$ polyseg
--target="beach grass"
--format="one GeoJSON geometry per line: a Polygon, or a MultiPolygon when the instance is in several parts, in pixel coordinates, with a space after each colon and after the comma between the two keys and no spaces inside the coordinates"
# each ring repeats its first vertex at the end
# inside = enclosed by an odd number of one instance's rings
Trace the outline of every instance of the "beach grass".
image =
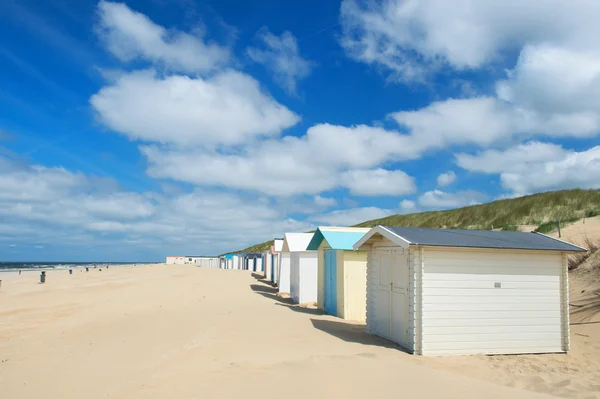
{"type": "MultiPolygon", "coordinates": [[[[508,231],[516,231],[519,226],[526,225],[537,226],[536,232],[549,233],[557,229],[557,221],[564,225],[581,219],[600,215],[600,190],[590,190],[574,189],[541,193],[514,198],[498,200],[488,203],[449,210],[424,212],[409,214],[398,214],[378,219],[363,222],[352,227],[371,227],[379,225],[433,228],[473,229],[489,230],[493,228],[508,231]]],[[[270,240],[235,252],[262,252],[268,250],[274,241],[270,240]]]]}

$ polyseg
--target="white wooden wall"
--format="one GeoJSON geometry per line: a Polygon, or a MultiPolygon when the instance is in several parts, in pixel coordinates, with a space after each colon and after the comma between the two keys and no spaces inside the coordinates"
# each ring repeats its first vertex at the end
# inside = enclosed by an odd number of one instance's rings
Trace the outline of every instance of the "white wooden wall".
{"type": "Polygon", "coordinates": [[[312,303],[317,302],[318,272],[318,251],[307,251],[305,252],[295,252],[291,254],[290,267],[290,295],[293,301],[297,303],[312,303]]]}
{"type": "Polygon", "coordinates": [[[422,354],[427,355],[470,354],[506,354],[560,352],[568,350],[568,312],[564,312],[566,289],[564,278],[565,261],[562,253],[507,250],[484,250],[425,247],[424,254],[422,333],[422,354]]]}
{"type": "Polygon", "coordinates": [[[278,282],[278,291],[282,293],[290,293],[290,252],[281,252],[280,255],[279,267],[278,282]]]}
{"type": "MultiPolygon", "coordinates": [[[[377,335],[377,315],[376,311],[377,303],[377,297],[376,297],[379,274],[377,260],[377,251],[384,251],[395,250],[402,251],[403,249],[397,246],[388,240],[380,239],[373,239],[371,250],[368,251],[367,262],[367,305],[366,314],[367,332],[377,335]]],[[[404,250],[408,252],[409,282],[408,297],[409,302],[408,317],[408,344],[405,349],[411,352],[416,352],[419,348],[416,341],[416,337],[420,330],[416,323],[420,315],[417,315],[418,304],[416,300],[416,293],[420,290],[417,286],[420,270],[415,267],[415,265],[420,265],[420,254],[419,249],[411,249],[404,250]]]]}

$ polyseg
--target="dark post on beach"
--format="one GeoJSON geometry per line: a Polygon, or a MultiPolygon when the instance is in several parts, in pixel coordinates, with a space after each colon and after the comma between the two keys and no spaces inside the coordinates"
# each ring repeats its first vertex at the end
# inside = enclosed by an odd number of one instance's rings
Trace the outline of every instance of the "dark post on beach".
{"type": "Polygon", "coordinates": [[[45,283],[46,276],[46,272],[44,271],[42,271],[40,275],[40,283],[45,283]]]}
{"type": "Polygon", "coordinates": [[[72,269],[69,269],[69,274],[72,275],[72,271],[73,273],[72,269]]]}
{"type": "Polygon", "coordinates": [[[89,272],[89,267],[84,268],[86,269],[86,272],[89,272]]]}

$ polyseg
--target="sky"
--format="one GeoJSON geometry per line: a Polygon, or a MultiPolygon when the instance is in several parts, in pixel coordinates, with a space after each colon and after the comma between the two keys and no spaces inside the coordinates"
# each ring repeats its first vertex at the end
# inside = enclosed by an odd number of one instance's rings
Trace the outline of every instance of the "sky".
{"type": "Polygon", "coordinates": [[[0,261],[162,261],[166,255],[211,255],[239,249],[292,232],[307,231],[321,225],[349,225],[393,214],[453,208],[545,191],[572,188],[600,188],[600,23],[600,2],[593,0],[554,1],[516,0],[396,0],[290,1],[268,0],[139,0],[124,2],[72,0],[0,0],[0,261]]]}

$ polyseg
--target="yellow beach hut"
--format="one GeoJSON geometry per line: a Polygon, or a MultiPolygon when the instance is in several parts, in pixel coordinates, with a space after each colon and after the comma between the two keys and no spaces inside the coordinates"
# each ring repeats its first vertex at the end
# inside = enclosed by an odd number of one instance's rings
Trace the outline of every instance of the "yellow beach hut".
{"type": "Polygon", "coordinates": [[[318,307],[335,316],[345,319],[364,322],[366,318],[366,281],[367,251],[353,251],[353,245],[371,230],[367,228],[332,227],[319,227],[314,234],[306,250],[318,250],[318,284],[317,297],[318,307]]]}

